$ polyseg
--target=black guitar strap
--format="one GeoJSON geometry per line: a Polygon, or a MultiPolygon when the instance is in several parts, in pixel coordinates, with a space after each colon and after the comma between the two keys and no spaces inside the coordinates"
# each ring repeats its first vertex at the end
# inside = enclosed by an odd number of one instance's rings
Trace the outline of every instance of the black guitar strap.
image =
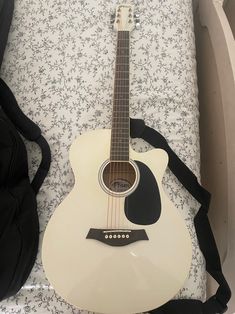
{"type": "Polygon", "coordinates": [[[214,296],[213,296],[204,303],[198,300],[174,300],[170,301],[159,308],[153,310],[149,313],[160,314],[221,314],[227,312],[227,304],[231,297],[231,291],[227,282],[222,272],[221,262],[216,244],[210,225],[207,214],[209,209],[211,194],[200,185],[196,177],[192,172],[179,158],[170,147],[164,137],[157,131],[145,125],[144,120],[135,119],[131,119],[130,123],[131,127],[131,138],[141,138],[156,148],[162,148],[168,153],[169,159],[169,168],[177,178],[188,191],[201,205],[199,211],[195,217],[194,222],[200,248],[206,260],[206,270],[218,283],[219,287],[214,296]]]}

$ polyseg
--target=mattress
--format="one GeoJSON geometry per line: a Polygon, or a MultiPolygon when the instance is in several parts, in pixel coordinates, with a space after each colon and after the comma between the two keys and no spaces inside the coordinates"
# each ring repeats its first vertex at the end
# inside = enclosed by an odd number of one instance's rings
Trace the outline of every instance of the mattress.
{"type": "MultiPolygon", "coordinates": [[[[68,152],[71,144],[78,135],[90,130],[101,128],[110,128],[115,57],[116,34],[110,26],[110,14],[114,12],[117,1],[97,0],[65,1],[56,0],[15,0],[15,10],[1,72],[1,76],[10,86],[24,112],[40,126],[51,147],[52,161],[50,171],[38,195],[38,211],[40,222],[40,244],[36,262],[26,283],[17,295],[1,302],[0,313],[79,313],[79,310],[68,304],[57,295],[45,277],[41,260],[41,242],[45,228],[54,210],[72,189],[74,182],[72,170],[70,166],[68,152]]],[[[130,117],[143,118],[147,124],[161,132],[167,139],[171,147],[199,178],[200,165],[197,87],[196,67],[192,4],[191,0],[142,0],[134,2],[140,15],[140,29],[131,32],[130,91],[130,117]]],[[[175,298],[192,298],[204,300],[206,287],[205,262],[197,242],[193,221],[199,205],[188,193],[168,169],[164,176],[163,183],[166,193],[184,217],[191,236],[193,247],[193,257],[189,277],[175,298]]],[[[40,161],[40,151],[36,144],[26,142],[29,158],[30,174],[32,178],[40,161]]],[[[152,148],[142,140],[135,139],[131,141],[134,149],[143,152],[152,148]]]]}

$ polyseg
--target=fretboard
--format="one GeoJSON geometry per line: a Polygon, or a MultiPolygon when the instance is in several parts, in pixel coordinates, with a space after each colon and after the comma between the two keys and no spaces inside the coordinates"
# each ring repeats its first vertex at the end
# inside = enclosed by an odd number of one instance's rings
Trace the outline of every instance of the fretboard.
{"type": "Polygon", "coordinates": [[[115,72],[113,103],[112,124],[111,139],[110,160],[123,161],[129,161],[129,132],[130,134],[129,125],[129,31],[118,31],[115,72]]]}

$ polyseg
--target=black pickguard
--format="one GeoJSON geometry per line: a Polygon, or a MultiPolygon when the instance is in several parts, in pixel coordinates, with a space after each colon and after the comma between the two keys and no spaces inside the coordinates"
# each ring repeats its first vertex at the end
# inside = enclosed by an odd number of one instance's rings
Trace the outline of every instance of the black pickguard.
{"type": "Polygon", "coordinates": [[[161,202],[159,190],[158,185],[154,176],[148,166],[143,163],[139,161],[135,161],[139,169],[140,175],[140,180],[138,185],[134,192],[125,198],[125,214],[128,220],[129,220],[133,223],[141,225],[149,225],[155,223],[159,218],[161,214],[161,202]]]}

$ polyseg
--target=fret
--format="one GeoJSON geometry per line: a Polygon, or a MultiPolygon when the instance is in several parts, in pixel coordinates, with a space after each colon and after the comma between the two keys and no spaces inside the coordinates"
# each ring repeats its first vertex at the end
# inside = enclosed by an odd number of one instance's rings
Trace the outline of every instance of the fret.
{"type": "Polygon", "coordinates": [[[124,152],[119,153],[121,154],[113,153],[113,154],[111,153],[110,161],[111,160],[129,160],[129,155],[124,153],[124,152]]]}
{"type": "Polygon", "coordinates": [[[129,129],[129,123],[121,123],[120,125],[120,121],[113,121],[113,129],[117,129],[116,130],[120,128],[121,127],[126,127],[124,128],[129,129]]]}
{"type": "Polygon", "coordinates": [[[123,128],[118,128],[118,130],[122,129],[123,130],[129,130],[129,128],[125,128],[121,127],[123,128]]]}
{"type": "Polygon", "coordinates": [[[117,94],[123,94],[123,91],[126,95],[128,93],[129,95],[129,84],[124,84],[126,85],[116,85],[114,91],[114,95],[117,94]],[[116,90],[117,88],[117,92],[116,90]]]}
{"type": "Polygon", "coordinates": [[[124,70],[129,72],[129,61],[128,64],[122,65],[124,64],[117,64],[116,62],[116,68],[115,66],[116,70],[117,71],[124,71],[124,70]]]}
{"type": "Polygon", "coordinates": [[[128,49],[129,52],[129,41],[125,41],[121,39],[121,41],[120,39],[117,45],[117,49],[124,49],[122,48],[127,49],[128,49]]]}
{"type": "MultiPolygon", "coordinates": [[[[128,121],[122,121],[124,117],[116,116],[117,117],[113,116],[112,119],[114,123],[118,123],[129,124],[129,119],[125,119],[128,121]]],[[[129,114],[127,113],[125,113],[125,117],[129,118],[129,114]]]]}
{"type": "MultiPolygon", "coordinates": [[[[119,119],[121,123],[123,119],[121,119],[126,117],[129,118],[129,112],[120,112],[122,113],[115,112],[117,113],[112,115],[113,119],[115,119],[119,118],[119,119]]],[[[129,119],[125,119],[128,121],[123,121],[123,123],[129,123],[129,119]]]]}
{"type": "Polygon", "coordinates": [[[127,153],[126,155],[124,151],[122,152],[119,153],[121,154],[111,154],[111,156],[110,160],[129,160],[129,156],[127,153]]]}
{"type": "Polygon", "coordinates": [[[118,99],[114,100],[114,107],[115,107],[113,111],[114,112],[126,111],[129,112],[129,99],[128,101],[125,99],[119,98],[121,99],[118,99]]]}
{"type": "Polygon", "coordinates": [[[129,57],[129,49],[128,48],[120,47],[118,48],[117,49],[117,54],[118,56],[122,56],[125,55],[129,57]]]}
{"type": "MultiPolygon", "coordinates": [[[[123,139],[126,138],[126,134],[129,133],[129,127],[130,126],[126,127],[122,133],[118,131],[121,129],[117,128],[114,128],[112,133],[111,136],[113,136],[117,138],[119,138],[119,137],[123,139]]],[[[129,141],[129,138],[126,139],[129,141]]]]}
{"type": "MultiPolygon", "coordinates": [[[[116,136],[115,132],[113,135],[112,133],[111,140],[112,141],[116,140],[120,137],[118,136],[116,136]]],[[[127,130],[125,134],[125,138],[127,138],[128,140],[125,141],[129,143],[129,141],[129,137],[126,135],[129,135],[129,129],[128,127],[128,133],[127,130]]],[[[112,143],[111,146],[113,145],[112,143]]],[[[124,134],[123,135],[124,137],[124,134]]]]}
{"type": "MultiPolygon", "coordinates": [[[[122,95],[126,97],[126,95],[129,95],[129,92],[125,91],[127,92],[120,91],[119,92],[115,92],[114,95],[119,96],[117,95],[122,95]]],[[[121,98],[122,97],[118,98],[121,99],[121,98]]]]}
{"type": "Polygon", "coordinates": [[[126,137],[127,132],[128,133],[127,131],[124,135],[123,133],[122,136],[120,136],[117,134],[119,136],[116,136],[115,131],[112,135],[114,141],[115,140],[119,141],[120,140],[122,142],[128,142],[129,144],[129,138],[126,137]]]}
{"type": "Polygon", "coordinates": [[[129,64],[129,57],[125,56],[117,56],[117,65],[121,65],[119,64],[124,65],[129,64]]]}
{"type": "Polygon", "coordinates": [[[122,107],[126,108],[129,108],[129,98],[125,98],[123,97],[127,97],[130,95],[126,93],[124,95],[121,91],[118,95],[118,93],[114,93],[113,98],[114,105],[114,109],[113,109],[114,111],[116,107],[124,106],[122,107]]]}
{"type": "Polygon", "coordinates": [[[121,93],[115,93],[113,97],[114,102],[115,100],[115,106],[116,104],[118,108],[119,107],[121,106],[125,108],[129,108],[129,98],[127,98],[130,95],[126,93],[124,93],[124,94],[120,92],[121,93]],[[125,96],[126,98],[124,98],[125,96]]]}
{"type": "MultiPolygon", "coordinates": [[[[115,109],[115,108],[121,106],[122,104],[125,108],[129,108],[129,98],[125,98],[120,97],[112,99],[114,100],[114,103],[115,106],[114,111],[115,109]]],[[[116,96],[118,95],[114,95],[114,97],[116,96]]]]}
{"type": "Polygon", "coordinates": [[[129,74],[126,73],[128,72],[116,72],[115,77],[115,79],[128,79],[129,81],[129,74]]]}
{"type": "Polygon", "coordinates": [[[125,83],[127,84],[123,84],[115,85],[114,88],[114,92],[118,91],[118,92],[122,93],[120,92],[125,92],[125,93],[129,92],[129,84],[125,83]]]}
{"type": "MultiPolygon", "coordinates": [[[[111,150],[113,154],[119,155],[119,153],[120,153],[124,154],[126,150],[129,150],[129,146],[130,146],[128,142],[127,145],[123,145],[122,143],[122,145],[117,147],[117,143],[115,146],[115,148],[113,147],[111,147],[111,150]]],[[[128,155],[127,152],[126,155],[128,155]]]]}
{"type": "Polygon", "coordinates": [[[114,156],[119,157],[125,157],[123,158],[128,157],[129,157],[129,154],[126,149],[125,149],[118,151],[114,151],[111,153],[114,158],[114,156]]]}
{"type": "Polygon", "coordinates": [[[129,117],[129,110],[124,111],[120,111],[116,110],[113,114],[113,117],[115,117],[115,115],[119,117],[121,113],[122,114],[127,114],[129,117]]]}
{"type": "MultiPolygon", "coordinates": [[[[113,118],[122,118],[128,116],[129,118],[129,111],[123,111],[119,112],[117,111],[113,113],[113,118]]],[[[127,121],[123,121],[123,123],[130,123],[127,121]]]]}
{"type": "Polygon", "coordinates": [[[123,157],[127,156],[126,157],[130,155],[125,151],[127,150],[120,150],[120,154],[119,152],[114,152],[113,151],[112,156],[116,156],[117,157],[118,156],[123,157]]]}
{"type": "Polygon", "coordinates": [[[122,152],[121,150],[119,154],[119,152],[115,152],[111,153],[112,158],[123,158],[121,157],[125,158],[129,158],[129,154],[124,151],[126,150],[122,150],[122,152]]]}
{"type": "Polygon", "coordinates": [[[114,159],[114,155],[117,159],[117,155],[118,156],[126,158],[129,157],[129,154],[125,152],[128,150],[129,150],[129,146],[127,147],[123,147],[123,149],[118,151],[112,151],[112,155],[114,159]]]}
{"type": "Polygon", "coordinates": [[[119,156],[121,157],[117,156],[112,156],[111,154],[110,160],[113,161],[129,161],[129,156],[125,156],[127,157],[123,156],[125,157],[119,156]]]}
{"type": "Polygon", "coordinates": [[[129,103],[129,98],[125,98],[120,97],[118,98],[113,99],[116,101],[128,101],[129,103]]]}
{"type": "Polygon", "coordinates": [[[115,77],[115,85],[117,86],[124,85],[119,83],[122,83],[130,85],[129,84],[129,78],[124,80],[125,79],[119,79],[121,78],[117,79],[115,77]]]}
{"type": "Polygon", "coordinates": [[[121,93],[128,93],[129,95],[129,85],[125,84],[127,85],[121,86],[123,85],[116,85],[114,88],[114,94],[121,93]]]}

